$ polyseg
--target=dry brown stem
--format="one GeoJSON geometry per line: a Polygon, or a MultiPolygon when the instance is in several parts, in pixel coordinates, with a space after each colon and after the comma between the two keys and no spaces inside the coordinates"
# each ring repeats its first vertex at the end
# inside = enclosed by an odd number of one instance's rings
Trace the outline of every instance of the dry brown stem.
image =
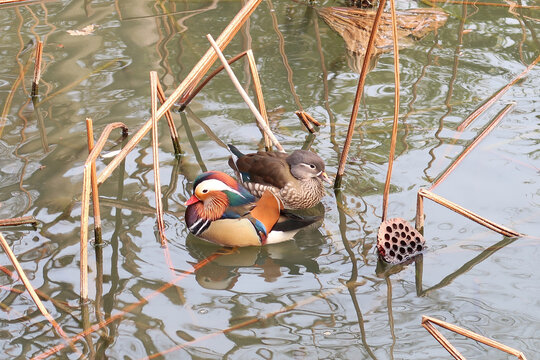
{"type": "Polygon", "coordinates": [[[37,42],[35,57],[35,62],[34,75],[32,85],[32,89],[31,96],[33,97],[37,95],[38,93],[38,87],[41,76],[41,70],[42,54],[43,44],[42,40],[37,42]]]}
{"type": "Polygon", "coordinates": [[[165,246],[167,240],[165,236],[165,231],[163,219],[163,210],[161,192],[161,187],[159,169],[159,160],[158,147],[159,143],[158,134],[156,113],[157,111],[157,103],[158,83],[157,72],[151,70],[150,75],[151,97],[152,135],[152,143],[153,161],[154,177],[155,199],[156,205],[157,221],[158,229],[162,246],[165,246]]]}
{"type": "Polygon", "coordinates": [[[359,78],[358,84],[354,101],[346,138],[341,155],[338,167],[338,169],[334,185],[334,188],[339,188],[341,184],[341,180],[345,169],[345,165],[350,147],[358,112],[360,100],[362,95],[365,81],[368,71],[368,66],[372,55],[374,51],[374,45],[381,17],[382,16],[386,0],[380,0],[371,31],[359,78]]]}
{"type": "MultiPolygon", "coordinates": [[[[437,203],[446,207],[451,210],[460,214],[478,223],[479,224],[499,233],[505,236],[511,237],[515,237],[522,236],[522,234],[493,222],[479,215],[434,193],[426,189],[421,189],[418,191],[418,195],[429,199],[437,203]]],[[[423,208],[420,214],[417,213],[417,219],[423,219],[423,208]]],[[[417,223],[417,229],[424,226],[417,223]]]]}
{"type": "Polygon", "coordinates": [[[218,55],[228,74],[235,87],[242,97],[254,115],[257,120],[259,126],[268,136],[271,140],[273,144],[279,151],[284,152],[283,148],[277,139],[274,135],[269,127],[265,122],[264,119],[255,106],[239,82],[234,73],[228,64],[224,56],[219,47],[210,34],[208,34],[207,38],[218,55]]]}
{"type": "Polygon", "coordinates": [[[443,181],[447,178],[447,177],[472,150],[477,146],[480,141],[488,135],[508,112],[512,109],[515,104],[512,103],[505,106],[505,107],[492,121],[463,151],[445,171],[431,186],[429,189],[431,191],[443,181]]]}
{"type": "Polygon", "coordinates": [[[391,9],[392,27],[393,46],[394,56],[394,81],[395,85],[394,100],[394,109],[393,126],[392,131],[388,165],[383,195],[382,216],[382,222],[386,221],[390,183],[396,146],[399,114],[400,81],[399,70],[399,54],[398,41],[397,22],[395,6],[395,0],[390,0],[391,9]]]}
{"type": "MultiPolygon", "coordinates": [[[[257,68],[255,59],[253,53],[251,49],[246,51],[248,62],[253,81],[253,85],[255,90],[255,94],[260,114],[261,114],[266,125],[269,126],[268,117],[264,100],[259,74],[257,68]]],[[[266,150],[268,151],[272,149],[272,142],[270,138],[266,132],[260,128],[263,134],[265,145],[266,150]]]]}
{"type": "Polygon", "coordinates": [[[309,114],[308,114],[304,111],[296,111],[295,113],[309,132],[313,134],[314,132],[315,134],[315,129],[311,123],[308,118],[309,114]]]}
{"type": "MultiPolygon", "coordinates": [[[[176,127],[174,123],[170,109],[165,112],[165,114],[170,132],[170,134],[173,145],[174,150],[176,155],[181,154],[181,148],[176,127]]],[[[159,81],[157,81],[157,94],[160,101],[162,105],[166,100],[165,94],[159,81]]]]}
{"type": "Polygon", "coordinates": [[[0,219],[0,226],[15,226],[28,224],[37,225],[37,220],[32,216],[22,216],[24,217],[19,217],[7,219],[0,219]]]}
{"type": "Polygon", "coordinates": [[[91,171],[92,165],[102,150],[111,132],[117,128],[122,128],[123,132],[127,132],[127,128],[122,122],[115,122],[106,126],[97,142],[88,156],[84,166],[83,179],[83,185],[81,199],[81,218],[80,251],[80,278],[81,298],[83,302],[87,300],[88,296],[88,261],[87,257],[88,235],[88,225],[89,201],[91,185],[91,171]]]}
{"type": "MultiPolygon", "coordinates": [[[[156,118],[160,119],[186,91],[195,87],[217,58],[216,52],[212,49],[209,49],[182,82],[157,111],[156,118]]],[[[224,48],[231,40],[258,5],[261,0],[252,0],[244,6],[224,30],[217,40],[220,48],[224,48]]],[[[151,128],[152,122],[150,118],[133,136],[128,142],[123,149],[102,172],[98,179],[98,184],[102,184],[123,160],[127,155],[135,147],[151,128]]]]}
{"type": "Polygon", "coordinates": [[[28,291],[32,299],[40,311],[43,315],[51,324],[55,329],[59,335],[63,338],[68,341],[69,340],[66,334],[63,330],[59,325],[49,313],[39,298],[30,282],[7,242],[1,233],[0,235],[0,244],[18,273],[19,277],[28,291]]]}
{"type": "MultiPolygon", "coordinates": [[[[91,165],[91,178],[92,198],[94,218],[94,232],[96,244],[101,244],[101,221],[99,201],[99,195],[97,181],[97,175],[96,164],[94,160],[91,165]]],[[[86,118],[87,135],[88,149],[90,154],[94,146],[93,122],[91,118],[86,118]]]]}
{"type": "Polygon", "coordinates": [[[457,130],[461,132],[467,128],[470,124],[473,121],[482,114],[492,105],[503,96],[506,92],[529,72],[540,60],[540,54],[526,69],[488,99],[458,126],[457,130]]]}
{"type": "MultiPolygon", "coordinates": [[[[198,93],[206,86],[208,82],[224,69],[224,65],[221,65],[217,68],[204,79],[194,90],[190,91],[188,96],[181,100],[181,104],[179,108],[180,112],[184,110],[198,93]]],[[[238,60],[247,54],[247,51],[244,51],[227,60],[230,65],[238,60]]]]}
{"type": "Polygon", "coordinates": [[[450,343],[432,324],[432,323],[459,334],[494,348],[515,356],[519,359],[526,360],[525,355],[521,352],[498,342],[471,331],[449,323],[429,316],[422,316],[422,326],[428,330],[433,337],[446,348],[448,352],[457,359],[465,359],[450,343]]]}

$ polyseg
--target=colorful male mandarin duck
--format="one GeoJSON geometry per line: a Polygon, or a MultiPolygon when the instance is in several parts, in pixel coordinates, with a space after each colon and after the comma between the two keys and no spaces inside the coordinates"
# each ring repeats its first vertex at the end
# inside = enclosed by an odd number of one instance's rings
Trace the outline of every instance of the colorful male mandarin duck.
{"type": "Polygon", "coordinates": [[[315,153],[305,150],[296,150],[290,154],[275,152],[260,152],[248,154],[243,154],[234,145],[229,145],[230,150],[238,158],[235,163],[231,158],[228,163],[232,168],[240,172],[244,186],[254,195],[260,198],[267,189],[281,199],[286,209],[303,209],[310,208],[318,204],[325,193],[322,181],[332,183],[325,171],[325,165],[322,159],[315,153]]]}
{"type": "Polygon", "coordinates": [[[301,218],[292,214],[281,213],[283,205],[279,198],[269,191],[264,192],[258,201],[250,192],[229,175],[218,171],[210,171],[197,176],[193,185],[195,193],[186,202],[185,221],[190,232],[199,237],[222,246],[247,246],[262,245],[281,242],[289,239],[302,228],[311,224],[320,219],[320,217],[301,218]]]}

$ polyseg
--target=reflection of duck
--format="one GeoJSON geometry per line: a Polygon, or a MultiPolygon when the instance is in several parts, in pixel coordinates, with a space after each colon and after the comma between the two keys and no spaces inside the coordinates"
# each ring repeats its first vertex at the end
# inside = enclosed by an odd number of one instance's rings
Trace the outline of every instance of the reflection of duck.
{"type": "Polygon", "coordinates": [[[286,209],[301,209],[310,208],[318,204],[325,193],[322,181],[331,182],[326,173],[324,161],[315,153],[305,150],[296,150],[289,154],[277,152],[260,152],[248,154],[243,154],[234,145],[228,145],[232,152],[238,158],[235,163],[230,159],[229,165],[241,173],[243,184],[253,195],[260,197],[267,189],[278,196],[283,202],[286,209]]]}
{"type": "Polygon", "coordinates": [[[197,236],[214,243],[225,246],[242,246],[263,245],[281,242],[289,239],[301,229],[317,221],[321,217],[302,217],[287,213],[282,213],[282,202],[269,191],[265,191],[257,202],[252,194],[227,174],[216,171],[200,174],[194,181],[194,194],[186,203],[185,221],[190,232],[197,236]]]}
{"type": "MultiPolygon", "coordinates": [[[[223,255],[216,257],[210,262],[194,271],[196,280],[203,288],[218,290],[232,289],[246,271],[239,269],[258,269],[253,271],[266,282],[274,282],[281,276],[284,271],[291,275],[300,275],[304,272],[309,273],[319,273],[319,266],[316,259],[320,254],[323,240],[318,231],[306,231],[299,237],[300,247],[297,241],[257,247],[248,247],[236,248],[229,251],[224,251],[223,255]]],[[[186,246],[189,253],[196,261],[201,261],[220,249],[214,244],[198,241],[195,237],[190,235],[186,240],[186,246]]]]}

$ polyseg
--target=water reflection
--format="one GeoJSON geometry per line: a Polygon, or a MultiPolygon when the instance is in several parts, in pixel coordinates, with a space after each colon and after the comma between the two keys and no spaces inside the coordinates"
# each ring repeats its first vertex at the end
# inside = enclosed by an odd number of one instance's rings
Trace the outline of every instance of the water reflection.
{"type": "MultiPolygon", "coordinates": [[[[289,275],[301,275],[305,273],[319,274],[320,270],[317,259],[321,252],[321,246],[325,240],[316,229],[306,230],[304,229],[294,240],[262,247],[249,247],[235,248],[195,271],[197,281],[203,288],[218,290],[229,290],[233,288],[244,270],[260,272],[259,276],[266,282],[275,282],[285,273],[289,275]]],[[[190,233],[186,240],[186,248],[195,261],[189,263],[194,265],[219,250],[220,247],[197,238],[190,233]]]]}

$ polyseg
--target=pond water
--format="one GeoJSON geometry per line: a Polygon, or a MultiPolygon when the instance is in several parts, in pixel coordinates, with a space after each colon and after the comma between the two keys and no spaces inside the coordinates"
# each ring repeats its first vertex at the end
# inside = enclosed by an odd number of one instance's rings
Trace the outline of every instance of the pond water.
{"type": "MultiPolygon", "coordinates": [[[[387,215],[414,221],[418,189],[429,186],[509,102],[516,105],[434,192],[476,213],[528,236],[508,239],[428,200],[424,202],[426,251],[418,262],[384,271],[378,263],[376,238],[382,212],[382,196],[387,168],[393,109],[393,53],[382,54],[368,75],[341,189],[336,195],[331,187],[315,211],[325,214],[321,226],[300,232],[293,241],[260,248],[245,248],[218,256],[193,272],[193,266],[221,249],[189,235],[183,219],[184,203],[191,193],[193,179],[205,169],[229,172],[227,143],[232,143],[247,153],[263,147],[253,116],[224,73],[212,80],[183,113],[173,113],[184,154],[175,158],[165,120],[159,124],[161,178],[168,248],[161,247],[156,232],[151,140],[149,133],[100,188],[104,246],[98,250],[89,247],[89,303],[80,306],[79,244],[83,167],[87,154],[85,118],[93,118],[96,138],[108,123],[122,121],[133,135],[150,116],[149,71],[156,71],[167,95],[171,94],[209,47],[205,34],[218,35],[239,10],[243,2],[230,0],[124,1],[61,1],[24,2],[0,7],[0,104],[4,114],[0,121],[0,219],[34,215],[39,225],[0,228],[31,282],[41,295],[48,311],[70,338],[113,316],[113,320],[61,350],[50,358],[140,359],[148,357],[193,359],[444,359],[452,357],[421,325],[422,315],[435,317],[477,332],[523,352],[530,360],[538,357],[540,326],[540,225],[539,174],[540,160],[540,67],[534,67],[461,134],[456,127],[482,103],[519,75],[540,54],[538,2],[520,1],[518,6],[439,4],[450,16],[440,29],[400,50],[401,102],[397,145],[387,215]],[[30,100],[35,38],[42,39],[44,68],[37,103],[30,100]],[[76,37],[67,32],[95,24],[93,33],[76,37]]],[[[330,177],[336,174],[358,80],[343,39],[318,16],[316,7],[344,5],[338,1],[314,2],[315,9],[291,0],[264,0],[224,52],[229,57],[252,47],[259,71],[272,130],[286,150],[309,147],[324,158],[330,177]],[[314,136],[308,134],[294,113],[300,107],[324,124],[314,136]]],[[[35,306],[8,259],[1,253],[0,358],[30,358],[65,343],[35,306]]],[[[446,330],[441,331],[466,358],[500,359],[512,357],[446,330]]],[[[251,90],[252,79],[243,60],[232,66],[242,83],[251,90]]],[[[123,144],[117,129],[106,146],[106,152],[118,150],[123,144]]],[[[398,9],[427,7],[419,2],[397,2],[398,9]]],[[[100,157],[98,171],[112,160],[100,157]]]]}

